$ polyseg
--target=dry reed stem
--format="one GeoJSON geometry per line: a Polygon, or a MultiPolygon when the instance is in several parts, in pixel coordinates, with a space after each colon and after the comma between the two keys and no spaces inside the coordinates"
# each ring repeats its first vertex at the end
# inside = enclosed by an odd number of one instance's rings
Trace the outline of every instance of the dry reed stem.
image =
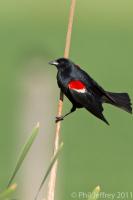
{"type": "MultiPolygon", "coordinates": [[[[76,0],[71,0],[71,4],[70,8],[69,19],[67,32],[66,39],[66,43],[64,53],[64,57],[67,58],[69,57],[70,46],[71,42],[71,38],[73,22],[74,12],[75,10],[76,0]]],[[[58,161],[56,161],[51,171],[50,176],[48,187],[48,193],[47,200],[54,200],[55,192],[56,177],[57,173],[57,169],[58,161]]],[[[59,145],[60,131],[61,125],[61,121],[58,121],[56,125],[55,137],[54,144],[54,154],[58,149],[59,145]]],[[[60,90],[60,97],[59,101],[58,106],[57,116],[61,116],[62,112],[63,104],[63,96],[64,96],[62,92],[60,90]]]]}

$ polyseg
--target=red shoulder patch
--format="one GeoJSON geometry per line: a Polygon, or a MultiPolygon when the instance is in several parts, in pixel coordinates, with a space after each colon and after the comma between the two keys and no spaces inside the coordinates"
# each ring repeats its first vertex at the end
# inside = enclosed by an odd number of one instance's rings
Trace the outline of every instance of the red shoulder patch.
{"type": "Polygon", "coordinates": [[[70,89],[79,90],[85,89],[86,87],[84,83],[78,80],[73,80],[69,82],[68,86],[70,89]]]}

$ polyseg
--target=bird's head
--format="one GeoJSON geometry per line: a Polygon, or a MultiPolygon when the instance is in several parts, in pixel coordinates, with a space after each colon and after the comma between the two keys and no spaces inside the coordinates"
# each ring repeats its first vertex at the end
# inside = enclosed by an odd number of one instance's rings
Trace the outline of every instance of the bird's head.
{"type": "Polygon", "coordinates": [[[70,65],[71,67],[72,62],[68,59],[64,58],[60,58],[49,62],[50,65],[52,65],[56,66],[58,70],[68,68],[70,65]]]}

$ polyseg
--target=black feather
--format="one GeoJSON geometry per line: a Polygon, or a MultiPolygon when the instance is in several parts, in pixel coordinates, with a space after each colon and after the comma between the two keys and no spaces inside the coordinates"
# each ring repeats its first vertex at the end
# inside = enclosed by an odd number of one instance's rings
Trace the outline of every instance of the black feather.
{"type": "Polygon", "coordinates": [[[111,99],[105,98],[104,97],[105,103],[108,103],[113,105],[126,111],[132,114],[132,108],[131,106],[132,104],[129,96],[128,93],[117,93],[107,92],[107,94],[115,101],[113,102],[109,100],[111,99]]]}

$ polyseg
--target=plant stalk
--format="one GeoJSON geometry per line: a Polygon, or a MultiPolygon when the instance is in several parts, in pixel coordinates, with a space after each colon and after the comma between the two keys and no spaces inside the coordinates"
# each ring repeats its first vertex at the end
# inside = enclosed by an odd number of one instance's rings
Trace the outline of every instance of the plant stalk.
{"type": "MultiPolygon", "coordinates": [[[[67,33],[66,37],[66,41],[64,53],[64,57],[67,58],[69,57],[70,47],[71,43],[71,39],[73,23],[74,14],[75,10],[76,0],[71,0],[70,10],[69,17],[67,33]]],[[[58,160],[57,160],[54,165],[51,171],[50,176],[48,187],[48,193],[47,200],[54,200],[55,194],[55,188],[56,182],[57,170],[58,160]]],[[[60,133],[61,125],[61,121],[58,121],[56,125],[55,135],[54,146],[54,154],[55,156],[55,152],[58,150],[59,146],[60,133]]],[[[58,104],[58,107],[57,116],[61,116],[63,107],[63,99],[64,95],[60,90],[60,96],[58,104]]]]}

